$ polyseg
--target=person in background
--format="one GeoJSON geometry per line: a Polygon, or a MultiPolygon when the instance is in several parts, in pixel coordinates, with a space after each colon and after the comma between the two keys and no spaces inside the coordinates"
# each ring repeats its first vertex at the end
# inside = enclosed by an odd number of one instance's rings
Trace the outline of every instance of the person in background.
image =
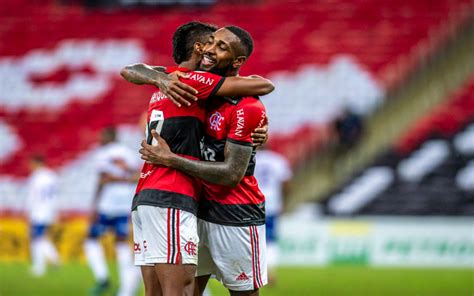
{"type": "Polygon", "coordinates": [[[55,172],[46,166],[43,156],[39,155],[35,155],[30,160],[30,167],[32,172],[29,179],[28,186],[28,193],[26,203],[26,212],[30,223],[31,241],[31,254],[32,264],[31,271],[34,276],[41,276],[45,274],[47,267],[48,261],[54,265],[58,265],[60,261],[57,250],[51,241],[47,238],[47,231],[56,220],[57,213],[58,185],[57,176],[55,172]]]}
{"type": "Polygon", "coordinates": [[[133,254],[129,242],[129,216],[136,183],[138,179],[139,161],[136,153],[124,145],[117,142],[115,128],[111,127],[103,130],[101,136],[101,146],[97,152],[96,163],[99,179],[96,194],[92,206],[93,212],[88,237],[84,246],[87,260],[96,280],[96,284],[92,291],[91,295],[100,295],[110,288],[110,280],[103,248],[99,240],[107,231],[114,231],[116,242],[115,246],[120,286],[117,295],[125,296],[134,295],[138,287],[140,276],[139,270],[133,264],[133,254]]]}
{"type": "Polygon", "coordinates": [[[278,259],[279,255],[278,251],[277,234],[277,224],[279,215],[283,212],[286,203],[285,199],[287,196],[289,188],[289,182],[292,177],[292,171],[288,161],[285,157],[277,153],[262,147],[256,155],[256,161],[255,176],[258,182],[260,189],[265,196],[266,220],[267,256],[267,260],[269,279],[269,285],[275,284],[276,280],[275,269],[278,263],[278,259]]]}
{"type": "Polygon", "coordinates": [[[341,150],[346,150],[352,148],[357,145],[361,138],[363,134],[363,123],[362,119],[359,115],[352,111],[347,107],[342,113],[335,121],[334,126],[336,133],[339,146],[341,150]]]}

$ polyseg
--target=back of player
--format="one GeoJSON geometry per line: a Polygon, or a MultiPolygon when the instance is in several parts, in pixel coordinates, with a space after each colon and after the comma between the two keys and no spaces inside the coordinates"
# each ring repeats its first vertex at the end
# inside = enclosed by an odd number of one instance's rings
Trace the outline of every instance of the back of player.
{"type": "Polygon", "coordinates": [[[257,164],[255,170],[255,177],[257,178],[261,191],[265,194],[266,228],[267,250],[267,260],[269,271],[269,283],[275,282],[275,276],[273,270],[278,263],[278,255],[277,232],[278,218],[284,207],[284,200],[288,186],[288,182],[292,176],[292,171],[286,158],[279,154],[270,150],[261,149],[257,156],[257,164]]]}
{"type": "Polygon", "coordinates": [[[99,194],[98,208],[98,212],[109,217],[129,216],[131,200],[135,189],[135,182],[132,182],[132,177],[138,171],[139,161],[137,153],[120,143],[113,142],[99,148],[96,159],[97,167],[99,174],[105,173],[118,179],[124,179],[110,182],[103,184],[99,194]]]}
{"type": "MultiPolygon", "coordinates": [[[[204,182],[204,195],[199,208],[199,228],[201,239],[199,254],[198,276],[203,276],[215,274],[230,291],[254,291],[267,283],[265,251],[265,197],[259,189],[257,182],[253,174],[255,166],[255,151],[254,151],[244,177],[236,187],[225,186],[204,182]]],[[[220,162],[224,161],[224,149],[226,141],[239,145],[252,146],[251,133],[255,128],[263,126],[266,122],[265,108],[259,100],[252,97],[246,97],[237,99],[230,99],[226,101],[214,100],[208,111],[203,155],[206,160],[220,162]]]]}
{"type": "MultiPolygon", "coordinates": [[[[193,253],[182,252],[184,247],[187,243],[197,245],[196,221],[197,207],[201,186],[200,181],[179,171],[167,167],[144,163],[132,207],[132,217],[134,225],[135,261],[136,265],[147,265],[159,263],[184,264],[197,264],[197,256],[193,253]]],[[[172,151],[187,158],[194,159],[199,159],[200,153],[199,144],[203,134],[205,112],[203,102],[200,101],[187,108],[179,108],[159,90],[152,95],[147,115],[147,142],[152,144],[153,138],[150,132],[153,128],[168,142],[172,151]]],[[[192,71],[181,68],[167,68],[170,72],[177,70],[188,73],[187,78],[181,78],[182,81],[198,91],[197,97],[202,100],[206,99],[216,91],[225,79],[211,73],[192,71]]]]}

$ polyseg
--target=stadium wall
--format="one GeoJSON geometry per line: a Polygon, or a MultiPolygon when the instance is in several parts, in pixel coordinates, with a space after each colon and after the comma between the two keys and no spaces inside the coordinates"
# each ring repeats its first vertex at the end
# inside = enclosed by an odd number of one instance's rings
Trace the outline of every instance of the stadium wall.
{"type": "Polygon", "coordinates": [[[403,217],[363,217],[355,219],[331,219],[304,221],[292,218],[284,218],[279,229],[280,238],[281,265],[331,265],[350,264],[376,266],[401,267],[441,267],[468,268],[474,266],[474,233],[471,228],[474,223],[473,218],[403,217]]]}
{"type": "MultiPolygon", "coordinates": [[[[87,236],[89,221],[87,215],[79,214],[71,214],[62,217],[60,223],[56,223],[50,230],[48,234],[57,248],[62,262],[85,262],[85,257],[83,251],[83,244],[87,236]]],[[[18,215],[12,215],[8,216],[4,215],[0,218],[0,253],[0,262],[24,262],[29,260],[30,256],[30,242],[28,222],[25,218],[18,215]]],[[[114,238],[112,234],[107,234],[100,240],[104,247],[107,258],[112,259],[115,255],[114,238]]]]}
{"type": "MultiPolygon", "coordinates": [[[[474,234],[472,230],[474,219],[470,218],[370,217],[363,217],[355,219],[328,219],[307,221],[292,217],[283,217],[279,228],[280,264],[290,266],[365,265],[374,266],[411,267],[447,267],[464,268],[474,266],[474,234]]],[[[61,260],[66,261],[84,262],[83,250],[82,246],[87,234],[88,221],[86,216],[72,216],[63,219],[61,224],[55,225],[49,234],[60,252],[61,260]]],[[[4,217],[0,222],[0,262],[23,262],[29,260],[29,243],[28,226],[26,220],[20,217],[4,217]]],[[[102,240],[108,259],[114,258],[113,236],[109,235],[102,240]]]]}

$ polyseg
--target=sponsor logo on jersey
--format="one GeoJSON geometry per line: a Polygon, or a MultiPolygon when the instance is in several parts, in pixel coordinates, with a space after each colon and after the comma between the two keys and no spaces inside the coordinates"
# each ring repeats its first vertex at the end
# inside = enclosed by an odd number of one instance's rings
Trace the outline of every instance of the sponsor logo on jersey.
{"type": "Polygon", "coordinates": [[[210,86],[214,84],[214,79],[207,77],[204,76],[197,73],[194,73],[190,75],[189,74],[188,79],[193,80],[199,82],[203,84],[206,84],[210,86]]]}
{"type": "Polygon", "coordinates": [[[221,130],[220,125],[222,124],[224,117],[217,111],[209,117],[209,121],[210,129],[212,130],[219,131],[221,130]]]}
{"type": "Polygon", "coordinates": [[[242,272],[236,279],[238,281],[248,281],[249,279],[249,277],[244,273],[246,272],[242,272]]]}
{"type": "Polygon", "coordinates": [[[140,178],[145,178],[149,176],[150,176],[153,171],[153,170],[154,169],[150,170],[144,173],[145,172],[141,172],[140,174],[140,178]]]}
{"type": "Polygon", "coordinates": [[[266,118],[266,112],[264,111],[262,111],[261,116],[261,118],[258,126],[261,127],[265,124],[266,118]]]}
{"type": "Polygon", "coordinates": [[[140,244],[138,243],[134,243],[134,253],[136,254],[140,254],[141,252],[140,244]]]}
{"type": "Polygon", "coordinates": [[[189,241],[185,244],[184,248],[187,253],[191,256],[196,256],[197,254],[197,246],[194,242],[190,241],[189,241]]]}
{"type": "Polygon", "coordinates": [[[150,104],[154,103],[161,100],[165,98],[168,98],[160,91],[155,92],[152,96],[151,101],[150,99],[150,104]]]}
{"type": "Polygon", "coordinates": [[[244,119],[245,114],[243,109],[238,109],[236,113],[237,113],[237,126],[235,131],[235,135],[242,137],[242,133],[245,125],[245,117],[244,119]]]}
{"type": "Polygon", "coordinates": [[[145,253],[147,250],[147,242],[145,239],[143,242],[143,247],[145,253]]]}

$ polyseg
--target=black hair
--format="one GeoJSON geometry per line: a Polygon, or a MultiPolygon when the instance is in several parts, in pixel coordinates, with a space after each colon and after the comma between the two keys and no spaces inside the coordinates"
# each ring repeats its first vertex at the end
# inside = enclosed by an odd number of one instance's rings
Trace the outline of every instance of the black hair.
{"type": "Polygon", "coordinates": [[[194,49],[194,45],[197,41],[203,44],[208,40],[210,34],[214,33],[217,29],[217,27],[209,24],[193,21],[180,26],[173,35],[172,41],[173,45],[173,58],[175,63],[179,64],[190,59],[191,56],[194,49]]]}
{"type": "Polygon", "coordinates": [[[41,154],[33,154],[32,156],[31,154],[30,160],[36,163],[39,163],[43,164],[45,163],[45,159],[43,155],[41,154]]]}
{"type": "Polygon", "coordinates": [[[227,26],[224,28],[230,31],[240,39],[242,47],[243,47],[245,56],[248,58],[251,54],[253,50],[253,40],[249,32],[239,27],[235,26],[227,26]]]}

